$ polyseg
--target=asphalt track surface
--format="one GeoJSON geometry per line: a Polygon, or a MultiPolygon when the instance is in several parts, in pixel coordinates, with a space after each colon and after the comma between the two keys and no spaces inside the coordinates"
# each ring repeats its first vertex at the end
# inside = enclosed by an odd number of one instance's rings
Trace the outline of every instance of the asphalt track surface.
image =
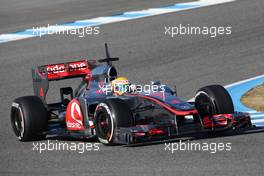
{"type": "MultiPolygon", "coordinates": [[[[81,57],[96,59],[104,57],[103,46],[105,42],[109,43],[112,56],[120,56],[120,62],[115,64],[120,74],[129,77],[132,82],[147,82],[154,79],[158,79],[170,85],[177,85],[179,95],[187,99],[192,97],[197,89],[208,84],[220,84],[225,85],[237,81],[259,75],[264,73],[264,23],[263,12],[264,4],[262,0],[239,0],[234,3],[230,3],[130,21],[104,25],[100,27],[101,34],[97,36],[90,36],[83,38],[72,36],[53,35],[40,38],[35,38],[1,44],[0,49],[1,110],[0,137],[1,142],[0,149],[0,175],[231,175],[263,175],[264,171],[263,133],[205,139],[198,140],[201,142],[232,142],[232,150],[228,152],[219,152],[212,154],[208,152],[188,151],[177,151],[173,154],[164,150],[164,144],[142,146],[129,148],[120,146],[106,147],[100,144],[100,151],[86,152],[82,154],[72,151],[45,151],[41,154],[32,150],[32,142],[22,143],[17,141],[12,132],[9,119],[10,106],[13,99],[19,96],[32,94],[32,88],[30,68],[42,64],[62,62],[81,57]],[[164,35],[164,25],[174,26],[180,23],[201,26],[232,26],[232,35],[213,38],[202,36],[184,36],[172,38],[164,35]]],[[[175,1],[110,1],[94,0],[85,2],[62,0],[54,2],[49,0],[41,1],[6,1],[1,1],[0,14],[0,32],[4,33],[22,30],[38,24],[51,24],[99,16],[103,16],[130,10],[136,10],[167,5],[175,1]]],[[[58,97],[59,89],[50,91],[49,99],[53,100],[58,97]]]]}

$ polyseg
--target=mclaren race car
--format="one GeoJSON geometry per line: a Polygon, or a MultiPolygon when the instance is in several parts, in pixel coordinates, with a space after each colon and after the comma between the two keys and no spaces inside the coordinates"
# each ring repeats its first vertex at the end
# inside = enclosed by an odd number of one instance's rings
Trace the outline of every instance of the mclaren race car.
{"type": "Polygon", "coordinates": [[[212,85],[204,87],[198,90],[194,97],[194,101],[186,102],[177,96],[177,91],[161,84],[159,81],[153,81],[149,84],[154,87],[150,92],[143,89],[137,90],[138,86],[129,85],[133,89],[121,94],[116,94],[111,88],[112,82],[118,77],[116,68],[111,63],[120,59],[110,57],[107,46],[105,44],[106,58],[97,61],[93,60],[83,60],[64,63],[45,65],[32,69],[34,95],[19,97],[13,101],[11,109],[11,122],[14,133],[20,141],[28,141],[44,139],[48,136],[68,136],[80,138],[92,138],[96,137],[102,143],[107,145],[116,144],[133,144],[156,140],[161,140],[190,134],[228,130],[234,130],[252,126],[249,114],[240,112],[234,112],[234,108],[232,100],[225,88],[219,85],[212,85]],[[79,87],[74,91],[71,87],[60,88],[60,101],[56,103],[47,103],[46,98],[49,87],[49,82],[67,79],[75,78],[80,76],[81,80],[79,87]]]}

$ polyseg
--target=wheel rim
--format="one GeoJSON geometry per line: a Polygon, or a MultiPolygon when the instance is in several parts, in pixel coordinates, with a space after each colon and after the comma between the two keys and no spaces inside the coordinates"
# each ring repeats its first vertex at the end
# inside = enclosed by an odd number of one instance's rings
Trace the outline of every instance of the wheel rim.
{"type": "Polygon", "coordinates": [[[97,129],[97,136],[102,139],[106,140],[110,140],[109,139],[111,135],[112,128],[111,117],[105,112],[101,112],[101,114],[100,112],[96,118],[97,118],[97,125],[96,123],[97,129]]]}
{"type": "Polygon", "coordinates": [[[204,93],[202,93],[198,94],[195,98],[195,105],[200,114],[200,115],[205,116],[216,114],[216,109],[215,105],[213,101],[209,96],[204,93]]]}
{"type": "Polygon", "coordinates": [[[23,124],[22,126],[23,120],[21,114],[19,111],[20,110],[16,110],[14,113],[13,123],[13,127],[16,135],[17,137],[21,137],[21,134],[23,130],[23,124]]]}

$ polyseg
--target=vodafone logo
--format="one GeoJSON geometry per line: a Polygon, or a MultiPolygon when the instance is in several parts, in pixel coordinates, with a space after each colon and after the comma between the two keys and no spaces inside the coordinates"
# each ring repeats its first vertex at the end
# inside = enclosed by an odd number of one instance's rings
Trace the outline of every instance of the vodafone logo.
{"type": "Polygon", "coordinates": [[[82,125],[82,121],[80,120],[81,118],[81,114],[82,116],[81,111],[79,104],[78,104],[75,102],[73,102],[71,106],[71,115],[72,119],[79,123],[81,125],[82,125]]]}
{"type": "Polygon", "coordinates": [[[81,70],[85,70],[86,64],[83,62],[79,63],[69,64],[70,71],[71,70],[76,69],[81,70]]]}
{"type": "MultiPolygon", "coordinates": [[[[47,66],[47,72],[52,73],[63,73],[67,71],[65,65],[66,64],[57,64],[55,65],[47,66]]],[[[69,66],[69,71],[80,70],[85,70],[86,68],[86,63],[84,62],[79,62],[77,63],[70,63],[69,66]]]]}
{"type": "Polygon", "coordinates": [[[66,71],[65,68],[64,64],[60,65],[49,66],[48,65],[47,70],[50,74],[50,72],[55,73],[62,73],[66,71]]]}
{"type": "Polygon", "coordinates": [[[81,125],[80,124],[75,122],[71,122],[67,121],[66,124],[67,122],[67,127],[70,128],[76,128],[81,129],[81,125]]]}

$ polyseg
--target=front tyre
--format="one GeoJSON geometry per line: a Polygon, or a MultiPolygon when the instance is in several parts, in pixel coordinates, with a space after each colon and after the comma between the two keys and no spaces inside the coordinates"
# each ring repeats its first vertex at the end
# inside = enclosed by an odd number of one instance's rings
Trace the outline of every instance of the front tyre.
{"type": "Polygon", "coordinates": [[[14,100],[12,104],[11,111],[11,124],[14,132],[17,137],[20,141],[30,141],[39,140],[45,138],[46,135],[43,133],[47,130],[48,122],[48,113],[42,101],[39,97],[35,96],[24,96],[26,97],[21,97],[14,100]]]}
{"type": "Polygon", "coordinates": [[[234,108],[233,103],[231,97],[227,91],[223,86],[219,85],[211,85],[202,88],[198,90],[195,96],[195,106],[202,117],[207,116],[218,114],[233,114],[234,112],[234,108]]]}
{"type": "Polygon", "coordinates": [[[128,127],[132,126],[133,122],[132,114],[131,113],[129,107],[126,102],[120,99],[110,99],[106,101],[106,102],[98,104],[96,108],[94,118],[95,116],[95,128],[97,137],[100,142],[106,145],[111,145],[115,144],[116,140],[116,133],[119,127],[128,127]]]}

